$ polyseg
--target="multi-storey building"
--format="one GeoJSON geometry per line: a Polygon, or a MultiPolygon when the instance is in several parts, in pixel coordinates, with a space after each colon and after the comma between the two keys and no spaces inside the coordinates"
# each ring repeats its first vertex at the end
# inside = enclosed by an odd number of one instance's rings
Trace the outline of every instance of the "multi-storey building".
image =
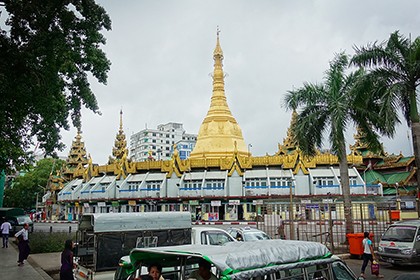
{"type": "Polygon", "coordinates": [[[168,122],[170,123],[158,125],[157,129],[144,129],[132,135],[130,145],[130,156],[133,161],[138,162],[149,160],[149,159],[160,160],[170,159],[173,155],[174,151],[174,145],[181,141],[182,154],[186,156],[182,159],[186,159],[194,146],[198,135],[190,134],[186,134],[182,123],[168,122]],[[188,143],[193,143],[191,149],[191,144],[188,143]]]}

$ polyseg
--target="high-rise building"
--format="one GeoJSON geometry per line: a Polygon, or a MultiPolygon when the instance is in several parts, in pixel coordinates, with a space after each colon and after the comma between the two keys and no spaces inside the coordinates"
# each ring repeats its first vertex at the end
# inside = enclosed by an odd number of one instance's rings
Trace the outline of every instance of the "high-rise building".
{"type": "Polygon", "coordinates": [[[168,122],[170,123],[158,125],[157,129],[152,129],[146,128],[130,136],[130,156],[133,161],[138,162],[149,160],[163,160],[167,158],[171,158],[174,152],[174,144],[180,145],[182,154],[187,158],[194,147],[197,139],[197,135],[191,134],[186,134],[182,123],[168,122]]]}

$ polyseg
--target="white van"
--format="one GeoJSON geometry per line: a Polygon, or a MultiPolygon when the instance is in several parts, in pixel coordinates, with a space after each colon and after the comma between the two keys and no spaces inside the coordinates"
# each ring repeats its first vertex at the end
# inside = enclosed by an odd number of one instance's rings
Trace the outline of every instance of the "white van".
{"type": "Polygon", "coordinates": [[[420,234],[419,230],[420,224],[420,220],[412,220],[408,221],[404,221],[396,223],[390,226],[381,237],[378,249],[378,254],[381,260],[395,265],[408,264],[406,265],[420,264],[420,234]]]}

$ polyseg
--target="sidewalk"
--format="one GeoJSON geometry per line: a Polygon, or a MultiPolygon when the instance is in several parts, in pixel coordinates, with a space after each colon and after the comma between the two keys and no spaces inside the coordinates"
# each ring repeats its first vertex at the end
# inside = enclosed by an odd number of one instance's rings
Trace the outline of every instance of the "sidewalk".
{"type": "Polygon", "coordinates": [[[24,261],[24,266],[20,267],[17,265],[18,255],[18,250],[17,246],[13,242],[12,236],[9,240],[9,248],[0,248],[0,279],[4,280],[21,279],[46,280],[53,280],[44,270],[49,271],[55,271],[60,269],[60,253],[38,254],[33,255],[29,255],[28,260],[24,261]]]}

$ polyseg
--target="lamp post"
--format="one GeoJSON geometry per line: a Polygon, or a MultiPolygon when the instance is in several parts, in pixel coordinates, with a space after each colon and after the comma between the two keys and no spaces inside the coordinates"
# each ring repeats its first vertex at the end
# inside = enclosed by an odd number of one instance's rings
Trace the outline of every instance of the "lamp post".
{"type": "Polygon", "coordinates": [[[290,231],[290,240],[294,240],[294,222],[293,205],[293,199],[292,186],[293,182],[292,179],[289,179],[288,181],[290,189],[290,205],[289,209],[290,231]]]}

